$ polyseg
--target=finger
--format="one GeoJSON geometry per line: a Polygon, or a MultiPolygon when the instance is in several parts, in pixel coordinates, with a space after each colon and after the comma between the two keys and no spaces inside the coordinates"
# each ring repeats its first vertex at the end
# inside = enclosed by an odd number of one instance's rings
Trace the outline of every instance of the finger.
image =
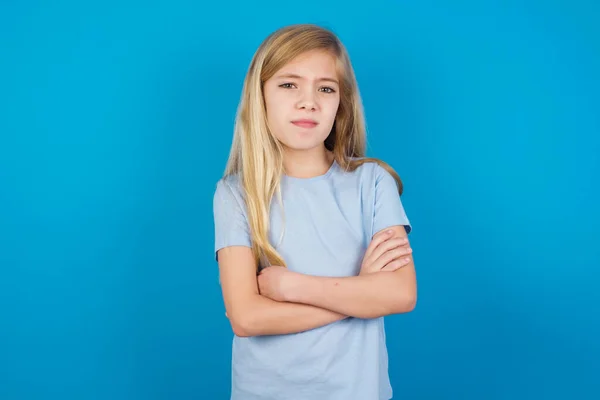
{"type": "Polygon", "coordinates": [[[365,253],[364,257],[365,259],[370,257],[373,251],[382,243],[393,236],[393,230],[390,229],[376,234],[372,239],[365,253]]]}
{"type": "Polygon", "coordinates": [[[381,271],[385,271],[392,272],[397,270],[406,266],[410,263],[410,257],[407,257],[403,258],[397,259],[389,263],[382,268],[381,271]]]}
{"type": "Polygon", "coordinates": [[[411,254],[412,254],[412,248],[408,247],[399,247],[388,251],[383,254],[373,263],[373,267],[379,270],[389,263],[398,259],[403,258],[411,254]]]}
{"type": "Polygon", "coordinates": [[[393,236],[392,235],[392,231],[388,230],[381,233],[379,233],[374,236],[373,237],[366,250],[363,258],[365,259],[371,256],[372,252],[382,243],[387,239],[388,239],[393,236]]]}
{"type": "Polygon", "coordinates": [[[405,238],[394,238],[388,240],[381,244],[372,252],[371,256],[371,260],[377,260],[383,254],[388,251],[392,250],[401,246],[409,247],[408,244],[408,240],[405,238]]]}
{"type": "MultiPolygon", "coordinates": [[[[372,252],[370,256],[366,261],[367,265],[371,265],[377,262],[378,259],[384,254],[394,249],[402,247],[407,248],[409,247],[408,242],[406,238],[394,238],[388,240],[381,244],[372,252]]],[[[378,270],[382,267],[381,263],[376,270],[378,270]]]]}

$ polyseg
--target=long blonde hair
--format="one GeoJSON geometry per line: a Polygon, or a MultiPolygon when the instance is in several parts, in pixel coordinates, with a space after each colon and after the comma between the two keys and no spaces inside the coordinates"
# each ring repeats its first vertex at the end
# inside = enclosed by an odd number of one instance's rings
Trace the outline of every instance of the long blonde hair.
{"type": "Polygon", "coordinates": [[[298,24],[281,28],[268,36],[255,52],[245,78],[236,117],[233,140],[225,174],[238,176],[243,189],[253,252],[257,262],[285,266],[285,262],[269,241],[269,212],[274,195],[279,194],[281,176],[284,172],[282,146],[268,128],[263,91],[263,84],[288,62],[304,52],[314,50],[328,50],[336,57],[340,84],[340,103],[332,130],[325,142],[326,148],[333,153],[334,159],[343,170],[352,171],[367,162],[377,162],[395,177],[400,195],[403,189],[402,182],[396,172],[383,161],[365,157],[366,133],[363,107],[354,72],[346,49],[336,35],[329,30],[312,24],[298,24]]]}

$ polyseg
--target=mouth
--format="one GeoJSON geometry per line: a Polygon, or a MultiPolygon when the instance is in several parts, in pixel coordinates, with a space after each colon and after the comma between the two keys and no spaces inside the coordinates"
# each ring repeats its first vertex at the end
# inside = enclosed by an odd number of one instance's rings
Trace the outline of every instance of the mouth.
{"type": "Polygon", "coordinates": [[[301,120],[296,120],[292,121],[292,124],[304,128],[313,128],[319,124],[315,121],[310,119],[299,119],[301,120]]]}

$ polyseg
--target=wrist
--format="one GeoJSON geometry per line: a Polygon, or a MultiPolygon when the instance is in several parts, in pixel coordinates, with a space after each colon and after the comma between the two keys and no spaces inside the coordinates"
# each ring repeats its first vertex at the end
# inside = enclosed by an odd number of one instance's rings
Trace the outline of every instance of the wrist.
{"type": "Polygon", "coordinates": [[[302,303],[302,297],[306,283],[310,278],[310,276],[294,272],[289,274],[289,278],[284,293],[285,301],[298,303],[302,303]]]}

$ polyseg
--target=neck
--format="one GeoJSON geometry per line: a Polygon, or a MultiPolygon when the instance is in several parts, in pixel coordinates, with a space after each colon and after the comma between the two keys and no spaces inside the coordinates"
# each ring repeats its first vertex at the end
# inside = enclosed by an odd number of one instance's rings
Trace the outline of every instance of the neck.
{"type": "Polygon", "coordinates": [[[324,146],[315,149],[298,151],[286,148],[284,151],[284,159],[283,161],[286,175],[297,178],[311,178],[325,174],[329,169],[333,161],[333,154],[327,150],[324,146]]]}

